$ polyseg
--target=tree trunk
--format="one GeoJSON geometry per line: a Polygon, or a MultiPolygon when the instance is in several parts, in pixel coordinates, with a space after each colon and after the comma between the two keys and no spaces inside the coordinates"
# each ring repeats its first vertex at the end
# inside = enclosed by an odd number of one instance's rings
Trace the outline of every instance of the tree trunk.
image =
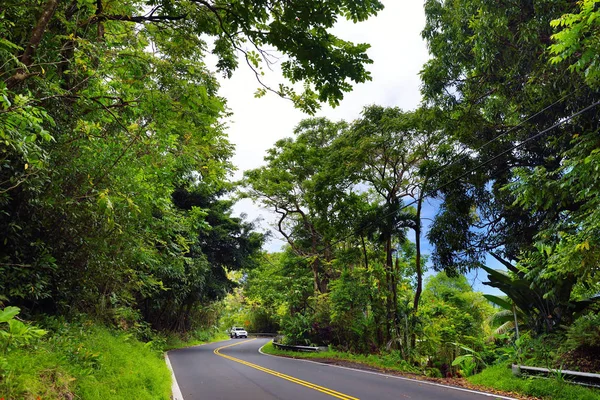
{"type": "Polygon", "coordinates": [[[316,260],[312,263],[313,281],[313,286],[314,292],[315,294],[319,293],[320,289],[319,284],[318,270],[318,266],[316,264],[316,260]]]}
{"type": "Polygon", "coordinates": [[[386,303],[386,342],[391,341],[392,325],[395,321],[395,310],[393,309],[394,305],[393,299],[394,295],[394,287],[393,270],[391,250],[391,237],[388,237],[385,242],[385,247],[386,259],[385,266],[387,286],[386,303]]]}
{"type": "MultiPolygon", "coordinates": [[[[20,60],[25,67],[30,67],[33,63],[33,55],[42,38],[48,24],[52,18],[58,4],[58,0],[48,0],[44,6],[42,12],[31,34],[29,42],[20,58],[20,60]]],[[[17,73],[8,79],[6,83],[9,89],[10,89],[33,74],[27,72],[25,69],[20,68],[17,73]]]]}
{"type": "Polygon", "coordinates": [[[104,25],[100,18],[100,17],[103,13],[103,7],[102,0],[96,0],[96,17],[98,18],[97,33],[98,40],[103,40],[105,31],[104,29],[104,25]]]}
{"type": "Polygon", "coordinates": [[[415,263],[417,278],[417,287],[415,293],[413,308],[415,315],[418,310],[420,298],[422,291],[422,278],[421,251],[421,215],[422,203],[423,199],[420,195],[417,205],[415,235],[416,254],[415,259],[415,263]]]}
{"type": "Polygon", "coordinates": [[[362,248],[363,252],[364,260],[365,264],[365,268],[367,271],[369,270],[368,257],[365,241],[363,236],[361,235],[362,248]]]}
{"type": "Polygon", "coordinates": [[[41,40],[46,28],[52,17],[58,4],[58,0],[49,0],[45,5],[42,13],[37,23],[32,32],[29,43],[26,48],[21,58],[21,62],[27,66],[31,65],[33,61],[32,57],[41,40]]]}
{"type": "MultiPolygon", "coordinates": [[[[371,288],[369,291],[369,300],[375,325],[377,346],[381,346],[384,342],[384,338],[380,316],[380,313],[375,309],[372,308],[375,303],[375,299],[373,298],[373,294],[371,288]]],[[[371,276],[371,272],[369,269],[368,255],[364,238],[365,237],[361,235],[362,248],[363,252],[365,267],[369,276],[371,276]]]]}
{"type": "Polygon", "coordinates": [[[415,263],[417,278],[417,286],[416,288],[413,306],[413,317],[411,341],[411,348],[414,349],[416,344],[416,334],[415,330],[416,326],[416,315],[418,311],[419,303],[422,292],[422,274],[423,276],[421,261],[421,214],[423,198],[423,193],[420,193],[418,198],[416,215],[415,236],[416,254],[415,259],[415,263]]]}
{"type": "MultiPolygon", "coordinates": [[[[397,279],[398,265],[397,261],[394,267],[392,253],[390,250],[389,257],[389,262],[391,266],[392,288],[392,295],[393,317],[393,322],[396,334],[399,334],[400,330],[399,322],[398,309],[398,302],[397,283],[397,279]]],[[[392,243],[390,239],[390,249],[392,243]]]]}

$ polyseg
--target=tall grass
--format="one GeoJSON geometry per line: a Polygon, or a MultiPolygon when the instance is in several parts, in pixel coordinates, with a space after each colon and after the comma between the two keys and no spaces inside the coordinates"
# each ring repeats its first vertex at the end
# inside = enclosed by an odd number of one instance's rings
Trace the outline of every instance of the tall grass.
{"type": "Polygon", "coordinates": [[[84,400],[169,400],[171,392],[171,376],[160,351],[135,339],[132,335],[121,332],[116,332],[100,326],[92,325],[71,324],[63,322],[56,324],[54,331],[45,339],[32,346],[11,351],[7,355],[7,367],[0,381],[0,398],[15,400],[60,400],[76,398],[84,400]]]}

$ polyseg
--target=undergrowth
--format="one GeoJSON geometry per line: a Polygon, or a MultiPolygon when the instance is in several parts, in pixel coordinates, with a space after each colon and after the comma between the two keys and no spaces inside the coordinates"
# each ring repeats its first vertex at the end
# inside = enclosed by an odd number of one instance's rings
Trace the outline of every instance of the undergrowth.
{"type": "Polygon", "coordinates": [[[114,330],[89,322],[68,322],[56,320],[48,320],[47,335],[34,342],[8,351],[4,356],[4,368],[0,377],[0,397],[9,400],[62,400],[66,399],[99,400],[109,399],[113,400],[146,399],[151,400],[170,399],[171,377],[162,355],[162,351],[153,348],[152,343],[142,343],[131,334],[114,330]]]}
{"type": "Polygon", "coordinates": [[[471,383],[482,386],[499,390],[518,393],[522,395],[532,396],[545,399],[560,400],[600,400],[600,391],[571,384],[555,379],[549,379],[530,377],[527,378],[514,376],[508,364],[498,364],[484,369],[481,373],[466,379],[471,383]]]}
{"type": "Polygon", "coordinates": [[[276,349],[270,341],[262,349],[263,352],[268,354],[307,359],[321,359],[340,360],[358,363],[377,368],[397,371],[411,373],[421,374],[421,371],[404,360],[399,352],[391,352],[379,355],[372,354],[368,355],[355,354],[347,352],[342,352],[333,350],[323,351],[317,353],[299,352],[276,349]]]}

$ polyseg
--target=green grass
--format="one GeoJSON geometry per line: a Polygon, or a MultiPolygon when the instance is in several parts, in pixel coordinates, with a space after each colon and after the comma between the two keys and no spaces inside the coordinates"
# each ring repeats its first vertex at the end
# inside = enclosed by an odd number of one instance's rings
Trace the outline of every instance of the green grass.
{"type": "Polygon", "coordinates": [[[275,348],[270,341],[262,349],[263,352],[268,354],[307,359],[319,359],[340,360],[352,362],[361,364],[379,369],[420,374],[420,371],[403,360],[399,352],[394,352],[378,355],[365,355],[342,352],[331,350],[316,353],[287,351],[275,348]]]}
{"type": "Polygon", "coordinates": [[[73,397],[83,400],[162,400],[169,400],[171,393],[171,376],[160,351],[153,350],[151,346],[136,340],[132,335],[114,331],[98,326],[84,326],[80,324],[61,323],[59,329],[36,345],[9,352],[6,357],[8,368],[0,382],[0,398],[19,400],[62,400],[73,397]]]}
{"type": "Polygon", "coordinates": [[[166,342],[164,346],[163,345],[165,351],[208,343],[230,339],[228,335],[224,333],[216,333],[212,331],[198,330],[183,338],[177,335],[170,335],[166,337],[166,342]]]}
{"type": "Polygon", "coordinates": [[[508,365],[504,364],[489,367],[479,374],[467,378],[469,382],[485,387],[510,392],[547,399],[558,400],[600,400],[600,391],[553,380],[538,378],[520,378],[513,375],[508,365]]]}

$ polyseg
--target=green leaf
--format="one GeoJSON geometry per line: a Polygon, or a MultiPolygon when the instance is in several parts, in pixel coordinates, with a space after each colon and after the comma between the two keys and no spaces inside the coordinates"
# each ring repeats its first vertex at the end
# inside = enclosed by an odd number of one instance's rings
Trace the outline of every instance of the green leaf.
{"type": "Polygon", "coordinates": [[[7,322],[19,314],[20,310],[20,308],[12,306],[9,306],[0,311],[0,323],[3,322],[7,322]]]}
{"type": "Polygon", "coordinates": [[[511,303],[497,296],[488,294],[484,294],[483,296],[491,302],[507,310],[512,310],[512,306],[513,307],[511,303]]]}
{"type": "Polygon", "coordinates": [[[452,366],[460,365],[461,364],[466,361],[473,361],[474,356],[472,355],[474,354],[466,354],[458,357],[452,362],[452,366]]]}

